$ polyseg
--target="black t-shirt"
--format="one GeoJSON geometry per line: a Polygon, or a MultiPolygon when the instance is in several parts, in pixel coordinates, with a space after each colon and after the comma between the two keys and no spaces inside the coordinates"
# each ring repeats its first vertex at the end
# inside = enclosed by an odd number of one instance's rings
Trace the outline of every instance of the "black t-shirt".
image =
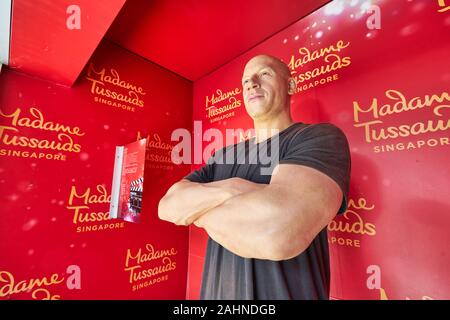
{"type": "MultiPolygon", "coordinates": [[[[305,251],[295,257],[288,260],[276,261],[248,258],[243,258],[229,251],[209,237],[205,261],[201,293],[201,299],[329,299],[329,286],[330,278],[328,245],[326,227],[316,237],[305,251]]],[[[276,136],[279,141],[279,164],[296,164],[311,167],[320,171],[332,178],[341,187],[344,197],[338,213],[345,212],[347,206],[351,161],[347,139],[342,131],[334,125],[328,123],[312,124],[296,123],[281,131],[276,136]]],[[[216,158],[217,152],[204,167],[186,176],[189,181],[204,183],[237,177],[249,180],[256,183],[270,183],[271,175],[261,174],[261,163],[245,164],[237,164],[217,163],[216,158]]],[[[254,143],[254,138],[235,145],[226,147],[220,151],[226,154],[232,152],[235,160],[239,153],[235,151],[237,146],[242,146],[246,156],[252,153],[252,149],[259,145],[254,143]]],[[[270,147],[270,137],[265,144],[270,147]]]]}

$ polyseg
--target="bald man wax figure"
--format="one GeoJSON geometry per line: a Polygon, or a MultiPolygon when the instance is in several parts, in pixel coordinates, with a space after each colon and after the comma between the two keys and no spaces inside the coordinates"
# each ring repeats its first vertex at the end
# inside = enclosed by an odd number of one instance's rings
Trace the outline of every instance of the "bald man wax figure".
{"type": "Polygon", "coordinates": [[[277,138],[279,148],[276,152],[279,161],[270,174],[261,174],[262,163],[242,163],[234,153],[234,163],[216,161],[214,155],[203,168],[193,172],[171,187],[160,201],[158,212],[159,218],[179,225],[195,225],[206,230],[209,236],[201,290],[201,299],[329,299],[330,268],[326,226],[336,215],[346,211],[351,163],[347,139],[342,131],[331,123],[308,124],[291,120],[290,100],[296,89],[296,83],[285,63],[272,56],[260,55],[253,58],[246,64],[242,79],[244,105],[254,124],[255,137],[237,144],[226,147],[216,153],[226,157],[238,147],[243,147],[247,156],[263,144],[267,147],[269,140],[277,138]],[[260,133],[265,130],[277,129],[278,133],[274,135],[260,133]]]}

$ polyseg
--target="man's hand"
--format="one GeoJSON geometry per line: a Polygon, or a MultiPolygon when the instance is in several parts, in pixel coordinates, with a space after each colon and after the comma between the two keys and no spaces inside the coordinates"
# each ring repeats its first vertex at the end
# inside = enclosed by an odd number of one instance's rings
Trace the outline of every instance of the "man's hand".
{"type": "Polygon", "coordinates": [[[184,179],[172,186],[160,201],[158,211],[160,219],[168,221],[178,225],[182,225],[186,226],[194,222],[201,216],[210,210],[220,205],[231,198],[247,192],[253,191],[264,187],[265,185],[255,183],[239,178],[232,178],[224,180],[207,183],[195,183],[184,179]]]}

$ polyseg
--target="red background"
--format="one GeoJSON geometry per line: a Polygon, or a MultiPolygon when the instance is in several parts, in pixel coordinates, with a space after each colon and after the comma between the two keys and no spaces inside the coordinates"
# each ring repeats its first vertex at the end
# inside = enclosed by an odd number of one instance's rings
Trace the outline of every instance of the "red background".
{"type": "MultiPolygon", "coordinates": [[[[0,104],[2,113],[9,114],[20,107],[23,113],[34,105],[44,114],[45,120],[72,126],[79,126],[85,135],[75,139],[81,146],[81,153],[68,153],[66,161],[35,159],[2,156],[1,161],[0,193],[2,212],[2,220],[0,224],[0,270],[12,273],[16,282],[49,276],[54,273],[65,275],[68,265],[78,265],[81,270],[81,290],[69,290],[64,283],[47,288],[52,295],[60,295],[62,299],[184,299],[187,272],[188,230],[159,220],[157,216],[157,203],[170,185],[189,172],[188,166],[178,166],[150,161],[146,161],[142,214],[142,222],[138,224],[125,222],[124,228],[76,233],[76,226],[73,222],[73,210],[67,209],[71,187],[75,186],[79,195],[89,188],[97,195],[97,185],[104,185],[109,195],[111,191],[115,147],[135,141],[138,133],[154,142],[156,133],[163,142],[170,143],[170,133],[177,127],[190,127],[191,119],[192,84],[185,80],[106,41],[97,50],[91,60],[97,70],[115,68],[121,79],[142,87],[146,94],[143,98],[144,106],[133,112],[94,102],[91,91],[91,82],[85,79],[86,69],[73,88],[62,87],[7,70],[0,74],[0,104]],[[129,272],[124,271],[127,249],[131,249],[133,255],[149,242],[157,250],[175,248],[178,252],[174,259],[177,265],[175,270],[168,273],[168,280],[134,292],[129,281],[129,272]]],[[[56,140],[56,133],[30,128],[20,128],[21,135],[38,137],[42,139],[56,140]]],[[[92,203],[82,212],[109,212],[109,203],[92,203]]],[[[30,299],[32,291],[0,298],[30,299]]],[[[147,269],[162,263],[158,261],[142,262],[142,269],[147,269]]],[[[165,156],[166,151],[148,147],[147,153],[165,156]]],[[[105,225],[107,222],[90,222],[81,225],[105,225]]],[[[107,86],[119,92],[126,93],[123,89],[107,86]]],[[[8,120],[1,116],[1,125],[5,125],[8,120]]]]}
{"type": "MultiPolygon", "coordinates": [[[[329,46],[340,40],[351,43],[338,55],[351,58],[351,65],[314,79],[337,74],[339,79],[295,94],[292,98],[292,112],[294,120],[305,122],[332,122],[347,134],[351,150],[352,164],[350,198],[358,204],[359,199],[364,199],[371,210],[355,210],[364,222],[375,225],[375,235],[336,231],[329,232],[329,242],[332,237],[343,239],[330,245],[332,269],[331,297],[337,299],[380,299],[380,290],[369,290],[366,284],[368,277],[367,268],[372,265],[380,266],[381,286],[389,299],[421,298],[448,299],[450,294],[448,265],[450,261],[447,251],[450,240],[448,229],[450,222],[448,211],[450,207],[448,182],[450,178],[448,145],[382,153],[373,152],[374,145],[449,137],[448,130],[404,138],[391,139],[375,143],[367,143],[364,138],[364,129],[354,127],[353,102],[357,101],[365,110],[370,106],[373,98],[377,98],[380,106],[389,102],[385,95],[386,90],[394,89],[400,91],[409,99],[434,94],[440,95],[448,90],[450,78],[448,54],[450,46],[447,40],[450,24],[448,15],[437,13],[438,5],[431,1],[373,1],[381,8],[381,30],[369,30],[365,24],[370,15],[361,9],[361,1],[353,7],[350,1],[334,1],[288,28],[211,74],[194,83],[194,120],[202,121],[204,129],[214,127],[223,131],[227,128],[252,128],[252,123],[243,106],[234,110],[236,116],[211,123],[206,116],[205,100],[219,89],[225,92],[240,87],[242,72],[246,62],[254,55],[265,53],[277,56],[289,63],[291,56],[299,57],[298,48],[305,47],[311,51],[329,46]],[[359,247],[354,247],[354,240],[359,240],[359,247]],[[316,37],[321,30],[322,36],[316,37]]],[[[198,298],[207,236],[201,229],[190,227],[190,244],[188,297],[192,299],[198,298]]],[[[384,116],[382,127],[438,119],[428,108],[384,116]]],[[[323,57],[298,68],[297,74],[326,64],[323,57]]],[[[352,226],[359,220],[349,212],[346,216],[334,219],[352,226]]],[[[441,108],[442,120],[449,121],[449,108],[441,108]]],[[[369,113],[359,115],[363,122],[371,119],[369,113]]],[[[218,103],[217,108],[230,102],[226,101],[218,103]]],[[[442,103],[449,105],[448,99],[442,103]]]]}

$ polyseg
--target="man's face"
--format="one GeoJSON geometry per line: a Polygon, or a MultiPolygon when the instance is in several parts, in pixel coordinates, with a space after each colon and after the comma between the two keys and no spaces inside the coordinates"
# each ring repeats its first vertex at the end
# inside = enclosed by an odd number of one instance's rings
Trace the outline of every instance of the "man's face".
{"type": "Polygon", "coordinates": [[[271,57],[263,56],[257,56],[249,61],[245,67],[242,80],[244,104],[249,115],[254,119],[262,119],[274,116],[288,107],[289,100],[288,87],[288,77],[278,62],[271,57]]]}

